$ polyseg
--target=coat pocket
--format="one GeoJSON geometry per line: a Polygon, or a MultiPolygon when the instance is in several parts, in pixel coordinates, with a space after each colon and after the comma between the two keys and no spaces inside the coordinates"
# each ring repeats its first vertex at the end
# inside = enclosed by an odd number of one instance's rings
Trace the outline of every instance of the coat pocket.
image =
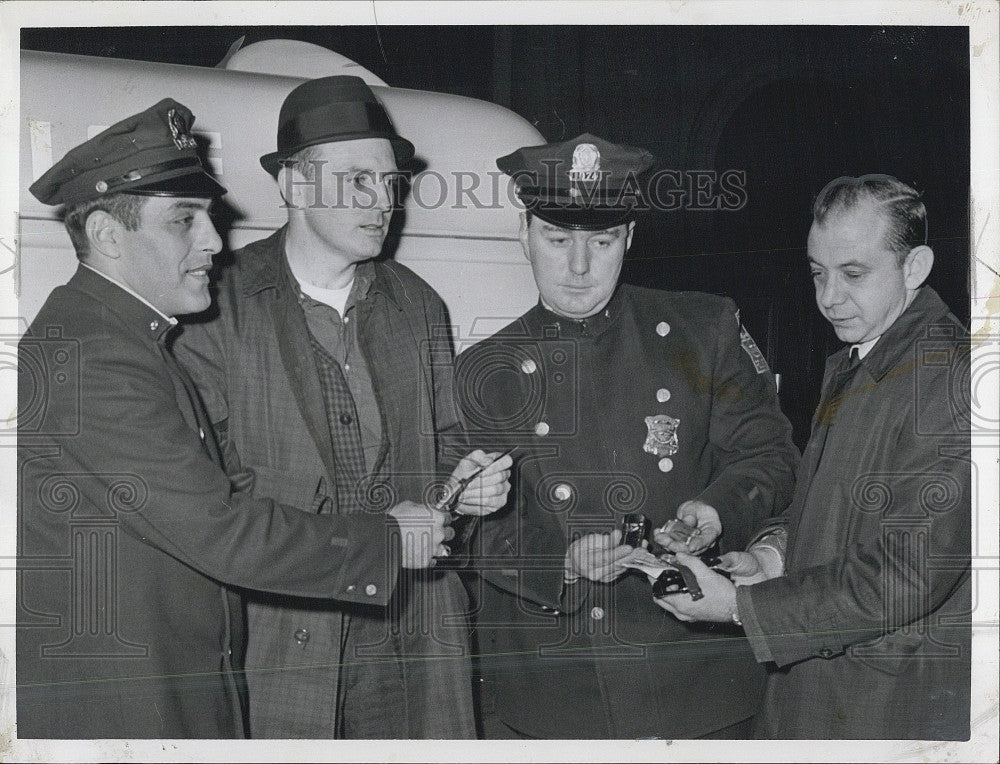
{"type": "Polygon", "coordinates": [[[325,482],[321,475],[300,472],[282,471],[262,466],[254,466],[248,469],[253,475],[253,484],[252,493],[255,497],[269,498],[279,503],[316,514],[326,498],[325,482]]]}

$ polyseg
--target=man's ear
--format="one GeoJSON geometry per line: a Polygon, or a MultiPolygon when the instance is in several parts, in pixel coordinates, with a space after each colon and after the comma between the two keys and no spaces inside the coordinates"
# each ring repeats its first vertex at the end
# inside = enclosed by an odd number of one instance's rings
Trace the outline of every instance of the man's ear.
{"type": "Polygon", "coordinates": [[[84,224],[84,229],[89,245],[89,251],[92,256],[99,255],[113,259],[118,259],[121,254],[120,247],[124,226],[110,214],[103,210],[95,210],[89,214],[84,224]]]}
{"type": "Polygon", "coordinates": [[[293,166],[282,164],[280,169],[276,178],[279,192],[284,202],[286,207],[297,207],[301,205],[296,203],[297,189],[301,187],[296,185],[297,177],[293,166]]]}
{"type": "Polygon", "coordinates": [[[627,237],[625,250],[627,253],[630,248],[632,243],[635,226],[635,221],[633,220],[627,224],[627,237]]]}
{"type": "Polygon", "coordinates": [[[531,262],[531,257],[530,248],[528,242],[528,235],[529,223],[526,212],[522,211],[520,214],[520,218],[519,239],[525,256],[528,261],[531,262]]]}
{"type": "Polygon", "coordinates": [[[905,286],[909,291],[914,291],[920,287],[927,278],[933,266],[934,256],[932,249],[925,244],[912,248],[906,257],[903,265],[905,286]]]}

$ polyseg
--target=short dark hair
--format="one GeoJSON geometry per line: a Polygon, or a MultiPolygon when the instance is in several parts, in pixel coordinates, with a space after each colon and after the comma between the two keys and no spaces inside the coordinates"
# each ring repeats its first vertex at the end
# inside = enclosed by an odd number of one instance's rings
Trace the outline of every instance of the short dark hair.
{"type": "Polygon", "coordinates": [[[891,176],[883,174],[870,174],[858,177],[843,176],[831,181],[818,194],[813,205],[813,219],[822,226],[829,214],[855,209],[862,201],[869,200],[880,206],[883,215],[888,224],[885,245],[897,255],[897,262],[901,267],[912,248],[928,243],[926,209],[917,190],[891,176]]]}
{"type": "Polygon", "coordinates": [[[127,230],[134,231],[139,227],[141,210],[147,197],[139,195],[119,193],[100,197],[69,206],[63,212],[63,221],[74,247],[78,259],[83,260],[90,254],[85,228],[86,221],[90,214],[96,211],[104,211],[124,226],[127,230]]]}

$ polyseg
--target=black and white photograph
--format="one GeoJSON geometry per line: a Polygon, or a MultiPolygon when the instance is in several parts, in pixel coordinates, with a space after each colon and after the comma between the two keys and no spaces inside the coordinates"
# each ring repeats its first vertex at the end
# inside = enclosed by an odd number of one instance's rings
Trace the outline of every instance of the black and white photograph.
{"type": "Polygon", "coordinates": [[[1000,451],[1000,5],[989,0],[592,2],[13,2],[0,3],[0,152],[0,286],[4,395],[0,612],[0,761],[995,761],[998,742],[998,455],[1000,451]]]}

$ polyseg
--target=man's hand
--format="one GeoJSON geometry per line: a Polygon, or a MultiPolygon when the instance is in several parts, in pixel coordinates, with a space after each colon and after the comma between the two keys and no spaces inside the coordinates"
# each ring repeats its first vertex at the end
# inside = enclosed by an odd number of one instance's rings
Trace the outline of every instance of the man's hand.
{"type": "Polygon", "coordinates": [[[608,583],[616,579],[627,569],[621,562],[632,555],[633,547],[626,545],[619,545],[621,533],[618,529],[609,534],[589,534],[578,539],[571,544],[565,556],[565,579],[569,584],[581,577],[595,582],[608,583]]]}
{"type": "Polygon", "coordinates": [[[714,508],[703,502],[695,500],[689,500],[680,505],[676,514],[677,518],[688,525],[698,529],[699,533],[691,537],[687,543],[675,539],[658,529],[654,529],[654,539],[658,544],[672,552],[697,554],[711,546],[721,534],[722,528],[718,513],[714,508]]]}
{"type": "Polygon", "coordinates": [[[485,466],[484,470],[467,485],[460,495],[454,511],[459,514],[466,515],[484,516],[496,511],[505,505],[510,488],[510,470],[514,461],[509,454],[497,459],[499,452],[487,453],[477,449],[464,457],[458,464],[449,478],[446,495],[450,497],[462,479],[474,473],[481,467],[485,466]]]}
{"type": "Polygon", "coordinates": [[[745,552],[730,552],[720,556],[720,564],[715,567],[729,573],[735,585],[752,585],[772,578],[781,575],[780,558],[777,562],[778,569],[774,569],[775,563],[768,557],[762,556],[767,553],[755,549],[745,552]]]}
{"type": "Polygon", "coordinates": [[[436,510],[431,507],[410,501],[403,501],[393,507],[388,514],[395,519],[401,531],[402,567],[412,569],[421,569],[431,567],[435,564],[434,556],[445,556],[447,552],[443,545],[454,537],[454,530],[448,525],[450,518],[447,513],[436,510]]]}
{"type": "Polygon", "coordinates": [[[694,601],[688,593],[669,594],[661,598],[654,598],[655,602],[680,620],[689,621],[731,622],[736,610],[736,589],[733,583],[710,569],[697,557],[679,552],[675,557],[678,563],[687,566],[695,575],[705,597],[694,601]]]}

